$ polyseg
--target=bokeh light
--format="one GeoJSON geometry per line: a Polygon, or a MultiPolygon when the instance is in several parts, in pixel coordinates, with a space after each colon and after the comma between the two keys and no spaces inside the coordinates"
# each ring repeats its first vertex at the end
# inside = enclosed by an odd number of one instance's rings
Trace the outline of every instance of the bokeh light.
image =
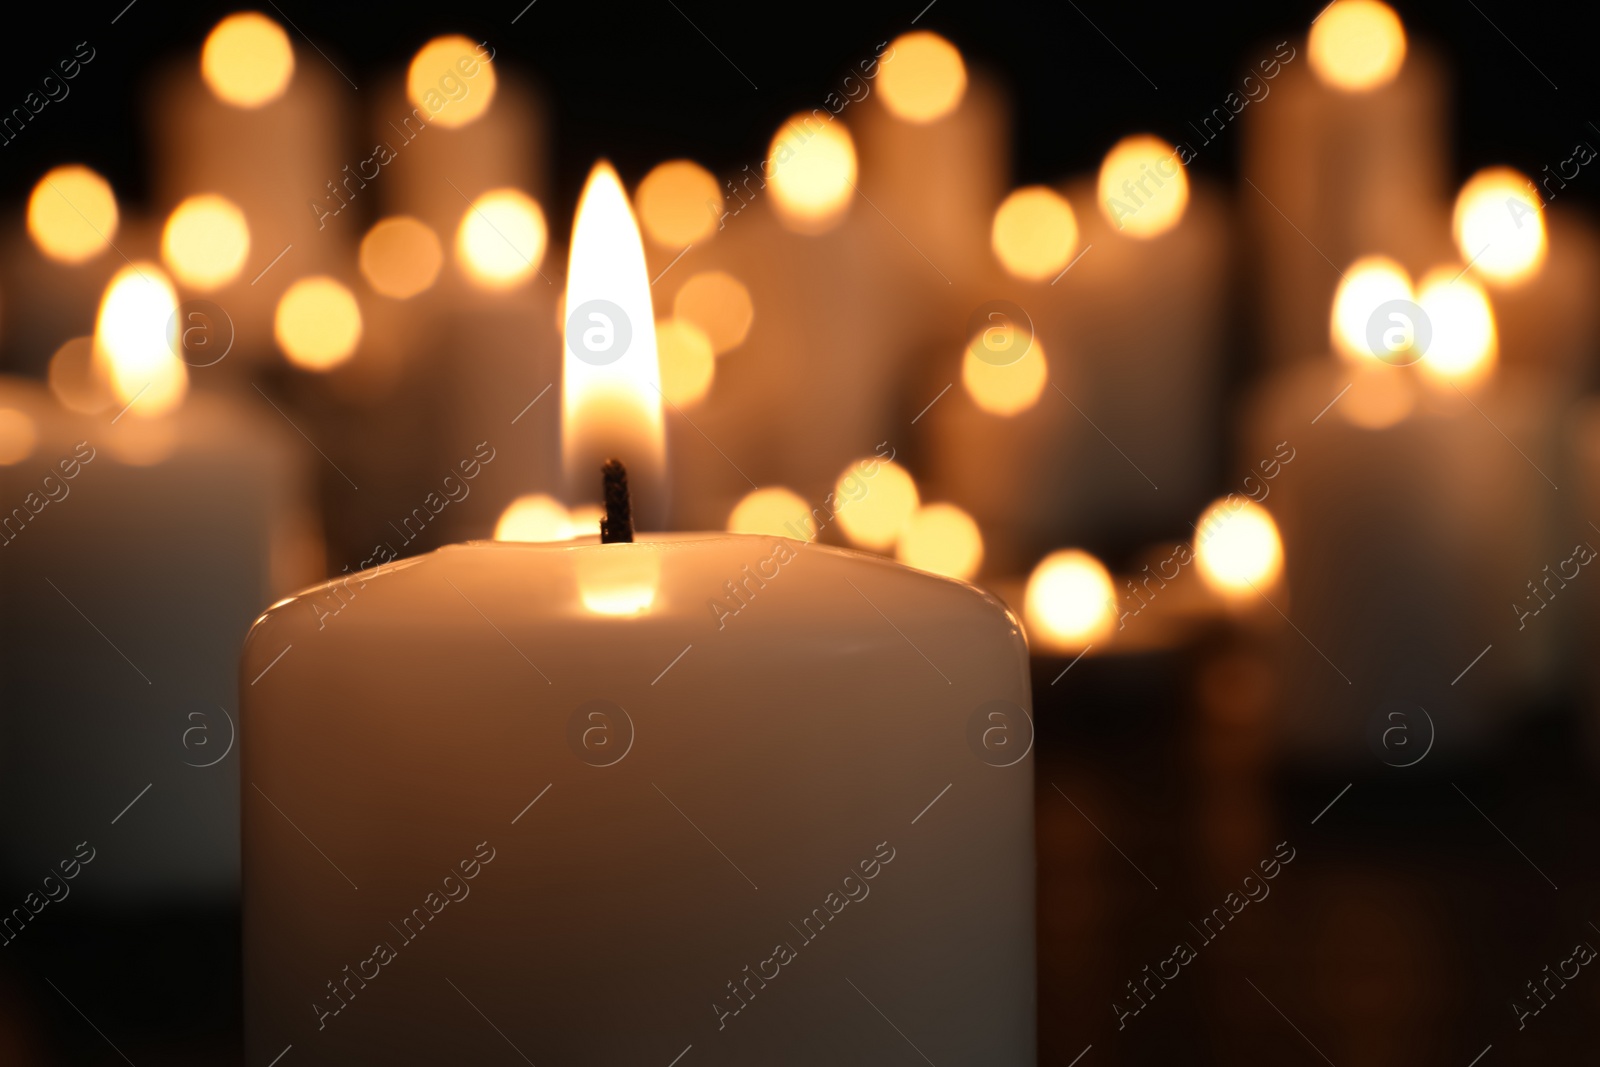
{"type": "Polygon", "coordinates": [[[7,407],[0,407],[0,466],[9,466],[20,462],[32,454],[37,441],[37,431],[32,418],[23,411],[7,407]]]}
{"type": "MultiPolygon", "coordinates": [[[[1330,318],[1330,332],[1332,345],[1340,355],[1355,362],[1376,359],[1379,354],[1373,350],[1368,337],[1369,324],[1380,307],[1393,301],[1408,301],[1413,299],[1410,277],[1400,265],[1384,256],[1368,256],[1357,260],[1346,270],[1336,291],[1330,318]]],[[[1397,353],[1394,358],[1405,358],[1397,353]]]]}
{"type": "Polygon", "coordinates": [[[1077,251],[1079,232],[1075,216],[1069,202],[1053,190],[1044,186],[1032,186],[1014,190],[997,208],[991,225],[991,247],[1002,266],[1015,277],[1030,281],[1041,281],[1053,278],[1069,264],[1077,251]]]}
{"type": "Polygon", "coordinates": [[[1465,183],[1456,199],[1453,218],[1453,231],[1458,252],[1471,271],[1492,283],[1515,285],[1538,274],[1547,254],[1547,236],[1541,200],[1526,177],[1509,167],[1491,167],[1477,172],[1465,183]]]}
{"type": "Polygon", "coordinates": [[[119,220],[117,204],[109,183],[97,173],[84,166],[73,164],[56,167],[45,174],[33,188],[27,207],[27,226],[30,236],[42,253],[54,260],[70,264],[86,262],[106,250],[115,236],[119,220]]]}
{"type": "Polygon", "coordinates": [[[202,194],[186,198],[173,210],[164,227],[162,239],[162,259],[179,281],[194,289],[208,291],[222,287],[237,278],[243,268],[250,249],[249,229],[244,213],[230,200],[216,194],[202,194]]]}
{"type": "Polygon", "coordinates": [[[497,522],[493,536],[496,541],[549,542],[569,540],[574,536],[572,519],[567,509],[560,502],[545,494],[527,494],[517,498],[505,508],[497,522]]]}
{"type": "Polygon", "coordinates": [[[1327,85],[1349,92],[1367,91],[1388,83],[1399,73],[1406,55],[1406,35],[1399,16],[1388,6],[1375,0],[1337,0],[1322,12],[1311,29],[1308,44],[1309,61],[1315,74],[1327,85]]]}
{"type": "Polygon", "coordinates": [[[919,493],[912,476],[895,462],[870,458],[848,466],[836,482],[833,503],[840,529],[853,544],[880,551],[886,551],[894,546],[920,503],[919,493]]]}
{"type": "Polygon", "coordinates": [[[215,96],[224,102],[240,108],[258,108],[280,97],[291,81],[295,67],[294,53],[287,35],[277,22],[258,12],[243,12],[226,17],[213,28],[201,49],[201,76],[215,96]]]}
{"type": "Polygon", "coordinates": [[[753,490],[742,498],[730,513],[726,529],[734,533],[780,536],[809,542],[816,537],[816,524],[809,505],[796,493],[786,487],[767,487],[753,490]]]}
{"type": "Polygon", "coordinates": [[[738,279],[723,271],[707,271],[692,275],[674,296],[673,309],[675,317],[694,323],[710,338],[714,352],[721,355],[739,346],[745,341],[753,321],[754,309],[750,291],[738,279]]]}
{"type": "Polygon", "coordinates": [[[353,355],[362,335],[362,319],[358,303],[349,289],[335,279],[325,276],[315,276],[295,281],[282,296],[276,309],[274,333],[279,346],[291,363],[308,370],[326,371],[344,362],[353,355]]]}
{"type": "Polygon", "coordinates": [[[995,415],[1010,416],[1029,409],[1036,404],[1048,380],[1048,366],[1042,344],[1035,337],[1023,355],[1013,363],[999,365],[981,357],[973,349],[981,342],[975,339],[965,351],[962,363],[962,383],[968,394],[981,410],[995,415]]]}
{"type": "Polygon", "coordinates": [[[1418,302],[1432,324],[1432,341],[1422,356],[1420,365],[1428,378],[1440,384],[1467,387],[1476,385],[1491,373],[1497,360],[1498,346],[1496,325],[1487,295],[1477,283],[1462,274],[1460,267],[1439,267],[1424,276],[1419,286],[1418,302]]]}
{"type": "Polygon", "coordinates": [[[1098,200],[1101,211],[1112,225],[1125,235],[1143,239],[1156,237],[1178,224],[1184,214],[1189,198],[1188,182],[1184,167],[1174,146],[1156,136],[1140,134],[1124,138],[1110,149],[1101,166],[1098,179],[1098,200]]]}
{"type": "Polygon", "coordinates": [[[715,357],[710,339],[698,326],[685,320],[670,318],[656,321],[656,335],[662,395],[670,403],[681,407],[696,404],[709,393],[715,374],[715,357]]]}
{"type": "Polygon", "coordinates": [[[787,120],[775,134],[768,153],[769,184],[782,221],[793,230],[804,233],[821,233],[833,227],[845,214],[855,190],[857,158],[853,140],[843,122],[803,112],[787,120]]]}
{"type": "Polygon", "coordinates": [[[1028,580],[1024,597],[1024,621],[1033,646],[1045,650],[1072,653],[1082,651],[1110,635],[1115,618],[1115,593],[1110,575],[1098,559],[1081,549],[1058,550],[1047,556],[1035,567],[1028,580]]]}
{"type": "Polygon", "coordinates": [[[141,261],[128,264],[116,273],[107,286],[98,312],[94,341],[96,361],[107,374],[118,401],[139,417],[157,417],[176,408],[185,398],[188,380],[185,364],[174,354],[169,333],[178,305],[176,293],[166,274],[156,263],[141,261]]]}
{"type": "Polygon", "coordinates": [[[495,95],[497,80],[493,66],[480,52],[477,44],[462,35],[447,35],[430,40],[414,56],[407,73],[407,95],[410,102],[430,116],[432,122],[447,128],[459,128],[476,120],[488,110],[495,95]]]}
{"type": "Polygon", "coordinates": [[[545,253],[548,233],[543,212],[539,204],[523,192],[509,187],[483,193],[473,201],[463,216],[457,233],[456,246],[457,260],[473,280],[489,289],[506,289],[522,283],[538,269],[545,253]]]}
{"type": "Polygon", "coordinates": [[[914,31],[897,37],[891,44],[888,58],[881,61],[877,81],[886,108],[898,118],[917,124],[930,123],[946,116],[959,106],[967,86],[967,71],[959,50],[945,38],[928,31],[914,31]]]}
{"type": "Polygon", "coordinates": [[[636,207],[643,230],[653,241],[671,248],[679,248],[708,239],[716,233],[721,223],[723,196],[716,178],[702,166],[690,160],[673,160],[656,165],[642,180],[635,194],[636,207]]]}
{"type": "Polygon", "coordinates": [[[961,508],[949,503],[936,503],[921,507],[911,516],[898,542],[897,557],[901,563],[926,571],[963,580],[970,580],[979,572],[983,558],[983,540],[977,523],[961,508]]]}
{"type": "Polygon", "coordinates": [[[376,293],[403,301],[424,292],[434,284],[443,263],[442,245],[432,229],[423,222],[408,216],[394,216],[378,221],[365,235],[360,245],[359,260],[361,272],[376,293]]]}
{"type": "Polygon", "coordinates": [[[1276,524],[1267,510],[1259,504],[1243,497],[1223,497],[1207,507],[1196,526],[1195,545],[1196,566],[1206,584],[1215,591],[1229,597],[1253,595],[1271,585],[1281,573],[1283,565],[1283,547],[1276,524]]]}

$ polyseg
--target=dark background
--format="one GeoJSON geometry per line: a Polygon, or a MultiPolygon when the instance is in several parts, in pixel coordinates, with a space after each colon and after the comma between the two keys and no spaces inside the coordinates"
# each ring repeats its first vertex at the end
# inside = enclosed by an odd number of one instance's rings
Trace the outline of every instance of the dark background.
{"type": "MultiPolygon", "coordinates": [[[[312,4],[292,0],[260,9],[308,37],[365,92],[435,34],[457,31],[490,43],[505,66],[535,81],[551,104],[557,202],[547,213],[559,232],[593,159],[608,155],[631,185],[661,159],[688,155],[723,176],[763,156],[772,132],[791,112],[817,106],[854,64],[909,27],[924,3],[760,4],[722,0],[538,0],[512,25],[527,0],[488,4],[312,4]]],[[[1095,168],[1113,141],[1138,129],[1192,141],[1186,125],[1222,102],[1249,67],[1279,41],[1302,36],[1320,3],[1053,4],[936,0],[915,25],[950,37],[972,65],[994,72],[1012,93],[1015,109],[1014,165],[1017,184],[1052,181],[1095,168]]],[[[106,174],[123,199],[143,200],[147,171],[143,100],[154,71],[166,62],[194,63],[209,28],[241,5],[138,0],[112,25],[125,0],[93,8],[33,8],[31,30],[13,23],[0,47],[0,109],[15,106],[81,40],[98,51],[65,100],[51,105],[0,153],[0,197],[19,204],[40,173],[59,162],[81,161],[106,174]]],[[[1568,157],[1577,139],[1600,140],[1592,37],[1566,29],[1540,8],[1493,0],[1397,4],[1412,41],[1444,53],[1457,82],[1453,114],[1458,180],[1485,165],[1503,162],[1533,174],[1568,157]]],[[[1227,182],[1236,176],[1238,137],[1205,148],[1194,167],[1201,176],[1227,182]]],[[[1600,192],[1577,181],[1561,195],[1594,204],[1600,192]]]]}

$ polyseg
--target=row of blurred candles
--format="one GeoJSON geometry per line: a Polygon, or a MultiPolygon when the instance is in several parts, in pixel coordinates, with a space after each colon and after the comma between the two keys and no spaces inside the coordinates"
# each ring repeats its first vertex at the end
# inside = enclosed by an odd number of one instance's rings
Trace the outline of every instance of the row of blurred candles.
{"type": "MultiPolygon", "coordinates": [[[[1070,653],[1114,644],[1138,575],[1117,581],[1091,554],[1054,547],[1128,527],[1188,524],[1215,611],[1261,604],[1282,579],[1284,546],[1274,514],[1298,502],[1320,520],[1330,505],[1304,490],[1268,505],[1234,494],[1197,508],[1207,495],[1206,452],[1225,436],[1218,413],[1228,222],[1220,199],[1193,188],[1186,167],[1194,146],[1138,134],[1115,144],[1093,182],[1003,190],[1006,123],[1000,95],[934,33],[899,37],[851,76],[867,93],[785,121],[759,167],[725,183],[688,160],[657,166],[637,186],[634,201],[658,283],[656,324],[663,398],[715,449],[673,459],[674,526],[719,525],[735,531],[818,536],[817,505],[830,485],[846,542],[1018,596],[1035,647],[1070,653]],[[918,436],[919,485],[905,462],[881,463],[856,501],[850,479],[887,424],[918,436]],[[1004,311],[970,317],[984,298],[1003,298],[1004,311]]],[[[26,208],[31,249],[13,248],[7,277],[11,351],[55,347],[47,378],[55,403],[102,426],[117,459],[144,467],[161,462],[180,436],[152,431],[177,416],[192,375],[240,385],[186,347],[195,297],[212,297],[198,344],[233,342],[233,363],[260,366],[268,334],[291,367],[324,376],[339,396],[378,404],[409,387],[423,349],[444,332],[472,340],[437,358],[474,380],[454,426],[479,438],[506,422],[482,400],[513,381],[541,385],[556,365],[564,313],[540,193],[540,108],[474,41],[443,37],[419,50],[404,91],[377,107],[374,151],[358,164],[338,165],[342,86],[322,69],[307,69],[275,21],[254,12],[223,20],[193,72],[175,74],[161,91],[162,195],[178,199],[161,226],[123,219],[110,185],[86,166],[66,164],[41,177],[26,208]],[[337,236],[368,197],[410,208],[373,222],[353,250],[337,236]],[[92,336],[71,336],[98,299],[92,336]]],[[[1234,436],[1252,471],[1276,443],[1310,433],[1319,407],[1337,400],[1335,419],[1369,432],[1394,427],[1416,412],[1477,427],[1503,356],[1565,396],[1576,392],[1576,360],[1593,355],[1594,311],[1564,295],[1595,277],[1594,247],[1586,229],[1548,217],[1538,186],[1503,167],[1474,175],[1443,222],[1434,180],[1444,172],[1440,78],[1387,7],[1369,0],[1339,0],[1313,26],[1303,63],[1292,48],[1254,67],[1242,197],[1265,223],[1251,239],[1265,269],[1250,302],[1281,366],[1234,436]],[[1395,353],[1372,348],[1373,314],[1396,300],[1420,306],[1430,338],[1395,353]],[[1564,282],[1547,265],[1552,232],[1566,253],[1564,282]],[[1343,363],[1301,360],[1330,345],[1343,363]],[[1277,429],[1284,410],[1307,429],[1277,429]]],[[[560,540],[594,528],[595,507],[568,498],[543,460],[519,472],[528,490],[454,529],[503,539],[560,540]]],[[[39,409],[0,407],[0,465],[46,453],[39,409]]],[[[534,409],[530,422],[556,418],[554,403],[534,409]]]]}

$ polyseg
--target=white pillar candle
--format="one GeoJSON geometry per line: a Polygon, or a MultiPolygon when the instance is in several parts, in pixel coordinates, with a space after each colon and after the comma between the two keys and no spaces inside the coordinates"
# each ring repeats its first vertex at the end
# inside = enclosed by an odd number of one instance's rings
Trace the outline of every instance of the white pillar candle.
{"type": "MultiPolygon", "coordinates": [[[[1448,104],[1443,67],[1436,57],[1408,42],[1398,18],[1383,4],[1352,1],[1330,5],[1313,26],[1309,41],[1287,42],[1259,60],[1263,74],[1276,70],[1268,93],[1246,106],[1241,117],[1243,186],[1238,194],[1260,254],[1255,265],[1266,352],[1279,359],[1314,358],[1325,350],[1326,309],[1339,280],[1338,269],[1360,255],[1383,252],[1416,273],[1444,255],[1448,214],[1448,104]]],[[[1207,135],[1225,128],[1232,109],[1220,107],[1201,122],[1207,135]]]]}
{"type": "MultiPolygon", "coordinates": [[[[269,407],[198,392],[169,414],[144,419],[135,408],[113,422],[123,401],[95,416],[70,414],[36,383],[5,378],[0,384],[0,570],[7,607],[0,630],[0,673],[6,678],[5,744],[0,746],[0,798],[28,817],[5,821],[0,849],[17,872],[50,870],[85,839],[98,859],[70,889],[82,906],[125,907],[155,898],[232,900],[239,891],[236,651],[263,599],[281,595],[321,572],[306,486],[309,450],[269,407]]],[[[12,927],[5,938],[31,936],[12,927]]]]}
{"type": "Polygon", "coordinates": [[[341,204],[334,191],[360,169],[367,154],[346,154],[347,115],[357,90],[320,54],[293,52],[286,31],[263,15],[248,13],[225,18],[208,38],[201,60],[165,71],[154,93],[151,111],[156,201],[165,212],[198,193],[223,197],[243,214],[248,230],[248,249],[241,267],[217,287],[183,284],[184,292],[200,294],[225,308],[239,334],[241,357],[267,353],[277,300],[295,279],[331,271],[346,263],[356,235],[335,225],[330,212],[341,204]]]}
{"type": "MultiPolygon", "coordinates": [[[[782,538],[696,533],[633,543],[468,543],[275,604],[257,623],[243,653],[246,1053],[251,1062],[348,1063],[379,1050],[396,1064],[491,1056],[508,1043],[526,1058],[624,1060],[692,1054],[708,1062],[808,1063],[906,1054],[905,1043],[937,1061],[1029,1064],[1035,1061],[1031,733],[1027,651],[1015,616],[974,588],[874,558],[782,538]],[[342,605],[326,626],[319,605],[342,605]]],[[[661,477],[662,422],[651,414],[654,349],[634,327],[633,344],[614,355],[569,336],[564,410],[593,424],[566,428],[568,448],[634,448],[644,490],[661,477]]],[[[652,321],[642,253],[619,182],[599,167],[584,197],[568,285],[633,320],[652,321]],[[615,290],[597,289],[593,267],[610,255],[615,290]]]]}

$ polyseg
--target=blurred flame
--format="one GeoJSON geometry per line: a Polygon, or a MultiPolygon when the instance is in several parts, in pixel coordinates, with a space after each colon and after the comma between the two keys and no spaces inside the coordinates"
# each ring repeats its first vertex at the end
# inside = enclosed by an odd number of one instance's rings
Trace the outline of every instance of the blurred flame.
{"type": "Polygon", "coordinates": [[[1012,191],[997,208],[991,226],[991,247],[1003,267],[1015,277],[1029,281],[1042,281],[1053,277],[1070,263],[1077,250],[1079,232],[1075,216],[1069,202],[1047,186],[1031,186],[1012,191]]]}
{"type": "Polygon", "coordinates": [[[918,124],[931,123],[953,112],[960,104],[967,86],[967,73],[960,51],[945,38],[928,31],[914,31],[897,37],[890,46],[888,59],[881,61],[877,84],[886,108],[899,119],[918,124]]]}
{"type": "Polygon", "coordinates": [[[635,200],[644,232],[656,243],[672,248],[679,248],[713,237],[717,231],[723,204],[723,196],[715,177],[703,167],[690,160],[673,160],[656,165],[642,180],[636,192],[635,200]]]}
{"type": "Polygon", "coordinates": [[[162,258],[180,281],[194,289],[209,291],[222,287],[235,279],[242,270],[250,249],[250,235],[245,215],[233,202],[219,195],[203,194],[186,198],[173,210],[164,227],[162,239],[162,258]]]}
{"type": "Polygon", "coordinates": [[[522,282],[536,272],[547,249],[547,228],[542,210],[535,200],[515,188],[503,188],[482,193],[471,203],[463,216],[457,232],[456,253],[458,261],[472,280],[482,287],[494,290],[510,288],[522,282]]]}
{"type": "Polygon", "coordinates": [[[1038,564],[1029,577],[1024,598],[1024,620],[1030,637],[1038,647],[1060,652],[1077,652],[1109,637],[1116,617],[1114,588],[1109,574],[1100,561],[1087,552],[1073,549],[1053,552],[1038,564]]]}
{"type": "Polygon", "coordinates": [[[1419,365],[1430,379],[1440,384],[1452,384],[1470,389],[1491,374],[1497,359],[1497,332],[1493,313],[1484,290],[1457,268],[1447,267],[1435,268],[1422,279],[1418,301],[1432,324],[1432,340],[1419,365]]]}
{"type": "Polygon", "coordinates": [[[1509,167],[1492,167],[1477,172],[1462,186],[1454,208],[1453,230],[1459,254],[1475,273],[1484,276],[1489,282],[1514,286],[1536,275],[1544,263],[1548,245],[1541,201],[1528,178],[1509,167]]]}
{"type": "Polygon", "coordinates": [[[107,286],[99,310],[94,338],[95,359],[107,372],[118,401],[129,406],[133,414],[148,417],[160,416],[182,404],[189,383],[185,365],[173,352],[169,332],[173,327],[178,302],[173,286],[159,266],[143,261],[129,264],[116,273],[107,286]]]}
{"type": "Polygon", "coordinates": [[[854,144],[847,128],[825,111],[820,119],[815,112],[799,114],[787,120],[775,134],[769,151],[770,183],[781,221],[792,230],[813,235],[829,230],[844,217],[854,192],[858,165],[854,144]]]}
{"type": "Polygon", "coordinates": [[[1316,75],[1326,84],[1347,92],[1367,91],[1388,83],[1399,73],[1405,59],[1407,44],[1404,28],[1397,14],[1387,5],[1376,0],[1338,0],[1323,11],[1312,26],[1308,43],[1309,60],[1316,75]]]}
{"type": "Polygon", "coordinates": [[[1251,596],[1277,579],[1283,568],[1283,547],[1277,527],[1268,510],[1253,501],[1233,495],[1219,499],[1207,507],[1196,526],[1195,549],[1197,567],[1206,585],[1230,599],[1251,596]]]}
{"type": "Polygon", "coordinates": [[[919,493],[912,477],[905,469],[892,461],[870,458],[850,465],[840,476],[836,484],[834,502],[840,528],[852,543],[879,551],[886,551],[895,545],[920,503],[919,493]]]}
{"type": "Polygon", "coordinates": [[[203,45],[201,59],[201,76],[215,96],[226,103],[243,108],[258,108],[280,97],[286,89],[294,72],[294,54],[288,37],[276,22],[258,12],[243,12],[226,17],[214,27],[203,45]]]}
{"type": "Polygon", "coordinates": [[[952,504],[938,503],[921,507],[911,516],[900,538],[897,549],[897,560],[912,567],[961,580],[969,580],[977,574],[983,559],[983,540],[977,523],[962,509],[952,504]]]}
{"type": "Polygon", "coordinates": [[[493,66],[471,39],[458,35],[446,35],[429,40],[414,56],[407,73],[407,93],[409,101],[430,116],[432,122],[447,128],[459,128],[475,121],[488,111],[495,94],[497,81],[493,66]]]}
{"type": "Polygon", "coordinates": [[[815,521],[808,504],[797,494],[785,487],[768,487],[753,490],[742,498],[730,514],[727,525],[729,532],[779,536],[802,540],[812,540],[816,535],[815,521]]]}
{"type": "Polygon", "coordinates": [[[1391,259],[1381,256],[1369,256],[1359,259],[1349,267],[1336,291],[1330,321],[1331,340],[1336,351],[1347,359],[1357,362],[1379,358],[1369,344],[1367,333],[1370,320],[1379,307],[1390,301],[1414,299],[1410,279],[1405,270],[1391,259]]]}
{"type": "Polygon", "coordinates": [[[571,540],[575,535],[571,517],[564,505],[545,494],[528,494],[516,498],[501,514],[494,531],[493,538],[498,541],[536,542],[549,542],[571,540]]]}
{"type": "Polygon", "coordinates": [[[119,219],[116,200],[110,186],[102,176],[87,167],[73,164],[56,167],[45,174],[34,187],[27,206],[27,226],[30,236],[43,254],[58,262],[77,264],[92,259],[108,248],[117,231],[119,219]]]}
{"type": "Polygon", "coordinates": [[[1152,135],[1133,135],[1120,140],[1108,153],[1101,165],[1098,180],[1098,198],[1100,209],[1110,223],[1125,235],[1142,239],[1153,238],[1171,229],[1181,221],[1189,198],[1189,188],[1184,166],[1174,145],[1152,135]]]}

